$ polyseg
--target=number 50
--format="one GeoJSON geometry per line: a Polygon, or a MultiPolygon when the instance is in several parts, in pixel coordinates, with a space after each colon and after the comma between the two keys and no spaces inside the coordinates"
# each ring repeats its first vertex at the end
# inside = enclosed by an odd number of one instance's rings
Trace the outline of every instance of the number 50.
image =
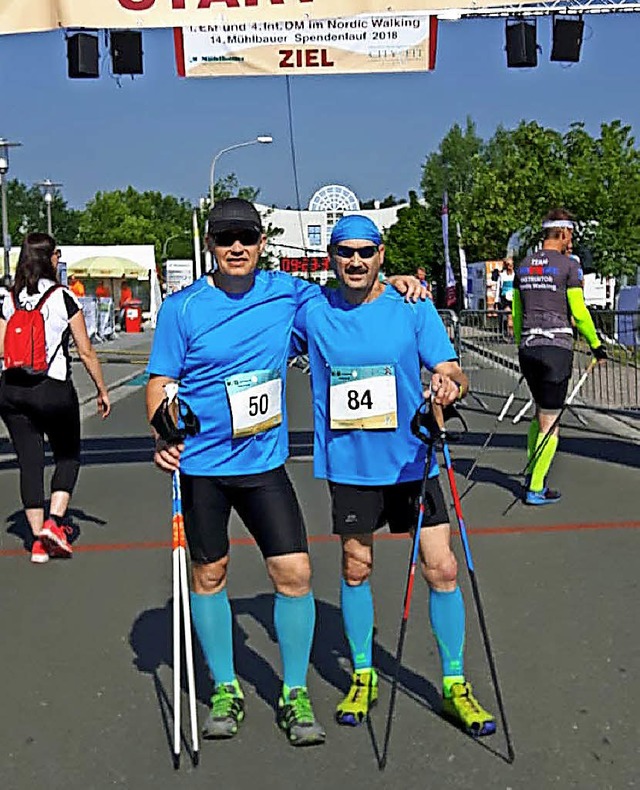
{"type": "Polygon", "coordinates": [[[267,413],[269,404],[268,394],[264,393],[259,396],[255,395],[249,397],[249,415],[253,417],[259,414],[263,415],[267,413]]]}

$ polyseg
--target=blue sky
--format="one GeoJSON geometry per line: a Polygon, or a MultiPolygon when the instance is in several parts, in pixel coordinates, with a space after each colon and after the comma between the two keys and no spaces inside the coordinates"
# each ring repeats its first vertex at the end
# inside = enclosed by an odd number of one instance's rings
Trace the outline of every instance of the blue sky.
{"type": "MultiPolygon", "coordinates": [[[[0,135],[24,143],[12,154],[10,175],[30,184],[47,177],[64,184],[63,194],[71,206],[80,207],[98,191],[133,186],[139,190],[154,189],[195,200],[206,192],[211,158],[219,149],[266,132],[275,136],[272,146],[252,146],[226,155],[218,161],[217,176],[234,171],[242,182],[260,187],[262,202],[295,206],[296,201],[289,146],[285,79],[280,77],[181,79],[175,75],[172,34],[168,30],[144,31],[145,76],[123,78],[120,86],[108,75],[105,60],[100,80],[69,80],[66,75],[66,49],[63,32],[18,36],[0,36],[0,135]]],[[[534,69],[507,69],[504,48],[504,20],[468,20],[440,23],[436,72],[428,74],[304,76],[292,78],[295,133],[302,204],[320,185],[337,182],[352,187],[362,199],[406,194],[420,182],[421,165],[453,123],[472,116],[482,137],[490,137],[498,124],[513,126],[523,117],[564,131],[572,121],[584,121],[590,133],[597,133],[600,124],[618,118],[640,130],[640,103],[638,99],[638,47],[640,20],[637,14],[587,16],[581,63],[569,66],[549,62],[551,18],[538,19],[539,66],[534,69]]]]}

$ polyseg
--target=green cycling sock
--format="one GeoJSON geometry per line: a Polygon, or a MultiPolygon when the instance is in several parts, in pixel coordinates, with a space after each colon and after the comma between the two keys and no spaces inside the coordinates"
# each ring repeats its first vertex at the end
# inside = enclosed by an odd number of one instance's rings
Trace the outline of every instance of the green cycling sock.
{"type": "Polygon", "coordinates": [[[558,443],[558,436],[551,436],[547,439],[546,434],[540,434],[536,444],[536,452],[544,441],[545,445],[534,464],[531,473],[531,477],[530,490],[535,492],[542,491],[544,487],[544,481],[547,475],[557,449],[558,443]]]}

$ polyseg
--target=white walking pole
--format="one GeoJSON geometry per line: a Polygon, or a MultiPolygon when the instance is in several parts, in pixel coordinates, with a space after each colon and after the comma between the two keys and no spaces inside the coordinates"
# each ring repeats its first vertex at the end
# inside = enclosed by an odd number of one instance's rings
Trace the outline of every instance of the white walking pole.
{"type": "Polygon", "coordinates": [[[174,768],[179,768],[181,748],[181,640],[180,599],[182,599],[182,625],[184,629],[185,649],[185,659],[189,700],[193,765],[199,765],[199,743],[196,704],[195,677],[194,666],[186,555],[186,543],[181,504],[181,496],[179,472],[175,471],[173,475],[173,510],[172,533],[173,568],[173,645],[174,667],[174,768]]]}

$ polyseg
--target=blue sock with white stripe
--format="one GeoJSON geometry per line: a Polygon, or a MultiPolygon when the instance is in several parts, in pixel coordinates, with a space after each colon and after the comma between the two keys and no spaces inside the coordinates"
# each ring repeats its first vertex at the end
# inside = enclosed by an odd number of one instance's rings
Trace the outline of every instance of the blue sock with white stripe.
{"type": "Polygon", "coordinates": [[[341,585],[341,604],[345,633],[351,649],[354,671],[372,668],[372,645],[374,622],[374,611],[372,593],[369,581],[365,581],[359,585],[350,585],[342,578],[341,585]]]}
{"type": "Polygon", "coordinates": [[[437,642],[441,660],[445,691],[446,694],[453,682],[460,682],[464,680],[464,659],[463,655],[465,638],[465,609],[461,589],[457,587],[454,591],[444,592],[430,589],[429,604],[429,610],[432,629],[437,642]]]}

